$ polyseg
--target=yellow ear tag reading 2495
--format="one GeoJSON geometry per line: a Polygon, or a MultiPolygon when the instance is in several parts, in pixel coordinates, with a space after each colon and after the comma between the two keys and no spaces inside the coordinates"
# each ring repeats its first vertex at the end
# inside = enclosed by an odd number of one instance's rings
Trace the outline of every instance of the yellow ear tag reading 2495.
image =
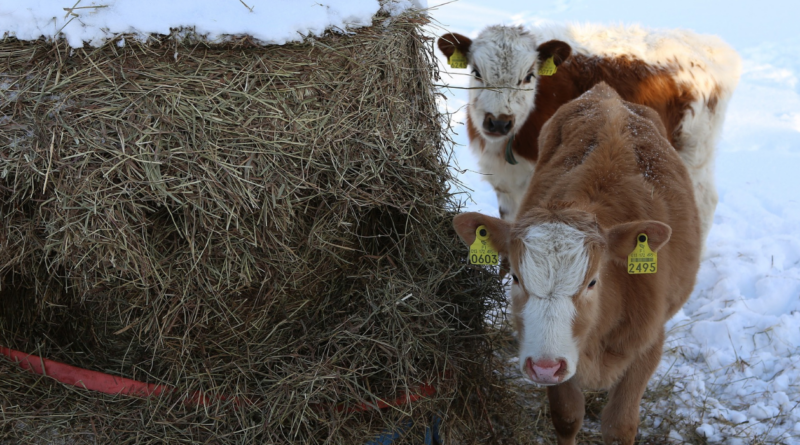
{"type": "Polygon", "coordinates": [[[551,76],[555,74],[557,70],[554,60],[553,56],[547,58],[540,68],[537,75],[546,76],[551,76]]]}
{"type": "Polygon", "coordinates": [[[657,253],[652,251],[649,246],[647,235],[641,232],[637,237],[637,247],[628,256],[628,274],[651,274],[657,272],[657,253]]]}
{"type": "Polygon", "coordinates": [[[469,258],[469,263],[479,265],[499,265],[498,252],[494,250],[489,241],[489,235],[488,231],[484,225],[479,225],[476,230],[476,238],[474,242],[470,247],[469,258]]]}
{"type": "Polygon", "coordinates": [[[466,69],[467,67],[468,61],[465,55],[461,53],[458,49],[454,49],[454,51],[448,60],[448,64],[449,64],[451,68],[458,69],[466,69]]]}

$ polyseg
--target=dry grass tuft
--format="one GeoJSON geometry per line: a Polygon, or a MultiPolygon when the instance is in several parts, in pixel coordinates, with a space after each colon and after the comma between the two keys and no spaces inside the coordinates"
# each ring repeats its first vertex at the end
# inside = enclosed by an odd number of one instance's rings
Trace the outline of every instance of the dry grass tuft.
{"type": "Polygon", "coordinates": [[[29,375],[0,360],[0,440],[34,444],[55,429],[74,443],[357,443],[408,416],[427,421],[433,412],[444,416],[443,434],[469,442],[494,441],[497,435],[473,435],[487,425],[480,399],[495,400],[503,390],[493,373],[492,334],[484,331],[484,317],[504,296],[493,273],[464,265],[465,251],[450,227],[457,204],[447,185],[449,153],[445,119],[437,110],[432,82],[437,76],[431,42],[420,33],[423,17],[407,15],[344,35],[334,34],[293,45],[259,47],[246,40],[212,46],[184,31],[138,43],[133,39],[73,50],[63,42],[0,40],[0,302],[0,344],[86,368],[216,396],[238,397],[253,403],[237,410],[218,398],[207,407],[190,407],[175,399],[144,400],[90,394],[29,375]],[[387,399],[428,381],[439,391],[431,399],[400,409],[354,414],[333,407],[387,399]]]}

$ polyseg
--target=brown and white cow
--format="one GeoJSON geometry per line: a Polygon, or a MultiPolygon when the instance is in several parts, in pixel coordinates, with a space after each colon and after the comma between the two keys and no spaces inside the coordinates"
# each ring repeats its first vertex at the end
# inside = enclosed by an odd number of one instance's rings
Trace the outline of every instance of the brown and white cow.
{"type": "Polygon", "coordinates": [[[579,96],[601,81],[608,83],[627,101],[649,106],[657,112],[666,128],[668,138],[683,160],[692,179],[700,215],[704,241],[711,227],[718,198],[714,181],[715,144],[721,130],[727,105],[740,77],[741,62],[737,53],[717,37],[700,35],[684,30],[654,31],[636,27],[605,27],[593,25],[540,27],[527,31],[521,27],[489,26],[473,40],[458,34],[446,34],[437,41],[440,49],[448,58],[456,48],[466,55],[472,72],[467,113],[467,123],[471,149],[479,158],[479,167],[496,191],[502,219],[513,221],[540,152],[537,141],[541,128],[560,106],[579,96]],[[558,71],[552,76],[537,75],[539,67],[551,56],[558,71]],[[513,151],[506,151],[511,137],[513,151]]]}
{"type": "Polygon", "coordinates": [[[469,246],[474,242],[476,229],[482,224],[488,228],[490,243],[509,260],[512,277],[512,310],[520,344],[519,361],[522,373],[534,382],[546,385],[559,444],[573,444],[584,415],[583,389],[609,389],[609,401],[602,415],[602,433],[606,443],[632,444],[638,428],[640,401],[647,383],[661,359],[665,324],[689,298],[695,282],[701,250],[701,232],[691,179],[677,152],[673,149],[657,111],[624,100],[603,82],[577,99],[561,107],[542,128],[536,170],[514,223],[476,213],[463,213],[453,220],[458,234],[469,246]],[[650,248],[657,253],[658,266],[655,274],[628,275],[627,257],[637,245],[637,236],[646,234],[650,248]]]}

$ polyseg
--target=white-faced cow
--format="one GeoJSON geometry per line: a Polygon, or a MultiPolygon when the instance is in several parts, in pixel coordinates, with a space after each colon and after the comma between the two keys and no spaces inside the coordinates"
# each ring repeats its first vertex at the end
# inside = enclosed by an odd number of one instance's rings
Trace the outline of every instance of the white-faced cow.
{"type": "Polygon", "coordinates": [[[479,167],[496,191],[502,219],[513,221],[540,152],[537,141],[541,128],[560,106],[579,96],[601,81],[608,83],[627,101],[649,106],[658,113],[667,131],[667,137],[682,158],[692,180],[700,216],[704,241],[711,227],[718,198],[714,181],[715,144],[722,126],[727,105],[740,76],[741,62],[737,53],[717,37],[700,35],[687,31],[651,31],[636,27],[609,27],[572,25],[526,30],[520,27],[492,26],[482,31],[475,40],[456,34],[446,34],[437,41],[440,49],[448,58],[457,49],[466,56],[472,71],[467,119],[471,150],[479,157],[479,167]],[[550,56],[557,67],[556,73],[550,76],[538,75],[539,68],[550,56]]]}
{"type": "Polygon", "coordinates": [[[701,249],[701,232],[691,179],[677,152],[672,147],[657,111],[624,100],[603,82],[577,99],[561,107],[542,128],[536,170],[514,223],[473,212],[459,215],[453,221],[458,234],[469,245],[474,242],[476,229],[485,224],[491,244],[510,261],[512,309],[520,344],[519,361],[522,373],[533,381],[548,386],[548,395],[559,444],[573,444],[584,415],[583,388],[609,389],[609,401],[602,414],[601,428],[605,443],[633,444],[639,421],[639,404],[647,383],[661,359],[665,324],[687,300],[695,284],[701,249]],[[636,248],[643,233],[657,257],[656,274],[629,275],[628,257],[636,248]]]}

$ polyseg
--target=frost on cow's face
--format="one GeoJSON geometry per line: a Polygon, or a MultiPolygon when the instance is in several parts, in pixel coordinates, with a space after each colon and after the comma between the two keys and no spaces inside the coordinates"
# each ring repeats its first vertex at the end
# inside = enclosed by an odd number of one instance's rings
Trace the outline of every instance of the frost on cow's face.
{"type": "Polygon", "coordinates": [[[596,295],[600,286],[598,274],[599,256],[594,248],[597,243],[586,238],[595,238],[592,233],[588,233],[561,222],[548,222],[529,226],[511,242],[510,255],[513,276],[512,293],[512,310],[519,336],[521,372],[534,382],[545,385],[558,384],[571,378],[577,370],[582,334],[587,333],[586,325],[594,316],[597,306],[596,295]]]}
{"type": "Polygon", "coordinates": [[[562,41],[549,41],[537,46],[536,38],[521,27],[491,26],[482,31],[476,39],[472,40],[457,34],[448,34],[440,38],[438,45],[441,50],[448,58],[456,48],[467,56],[471,73],[469,99],[469,114],[471,123],[483,138],[490,140],[503,140],[517,132],[534,108],[534,101],[539,81],[537,72],[545,60],[552,56],[557,67],[570,56],[571,47],[562,41]]]}

